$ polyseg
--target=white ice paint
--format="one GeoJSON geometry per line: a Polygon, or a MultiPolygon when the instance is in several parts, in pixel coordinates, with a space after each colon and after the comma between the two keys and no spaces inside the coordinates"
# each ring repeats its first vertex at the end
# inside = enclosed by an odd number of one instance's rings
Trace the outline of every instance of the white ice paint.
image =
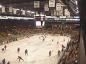
{"type": "Polygon", "coordinates": [[[1,59],[6,58],[6,61],[10,61],[11,63],[12,64],[57,64],[58,60],[59,60],[60,56],[57,55],[58,50],[61,50],[62,49],[61,45],[64,44],[62,45],[67,46],[67,44],[70,39],[70,37],[64,36],[57,35],[59,36],[55,35],[54,36],[52,35],[47,35],[47,36],[44,42],[42,42],[42,39],[38,38],[43,35],[39,35],[35,34],[36,35],[29,37],[31,38],[26,38],[18,41],[12,42],[8,44],[7,45],[7,49],[5,53],[1,51],[1,48],[5,45],[1,45],[0,48],[0,60],[3,60],[1,59]],[[19,54],[24,60],[25,61],[18,62],[17,57],[19,54]],[[25,56],[24,52],[26,48],[27,50],[28,48],[28,56],[25,56]],[[17,51],[17,48],[20,47],[20,52],[18,55],[17,51]],[[51,49],[52,53],[51,57],[49,57],[49,52],[51,49]],[[59,43],[60,44],[57,44],[57,40],[59,43]],[[52,43],[52,38],[54,40],[52,43]],[[65,38],[65,42],[64,40],[65,38]]]}

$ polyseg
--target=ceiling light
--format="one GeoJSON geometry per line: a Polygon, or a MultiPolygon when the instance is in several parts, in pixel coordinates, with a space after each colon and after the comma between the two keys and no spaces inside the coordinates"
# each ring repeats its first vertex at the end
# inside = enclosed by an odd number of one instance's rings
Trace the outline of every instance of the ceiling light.
{"type": "Polygon", "coordinates": [[[30,12],[34,14],[36,12],[30,12]]]}
{"type": "Polygon", "coordinates": [[[3,5],[0,5],[0,9],[2,6],[3,5]]]}
{"type": "Polygon", "coordinates": [[[26,11],[30,13],[32,11],[26,11]]]}

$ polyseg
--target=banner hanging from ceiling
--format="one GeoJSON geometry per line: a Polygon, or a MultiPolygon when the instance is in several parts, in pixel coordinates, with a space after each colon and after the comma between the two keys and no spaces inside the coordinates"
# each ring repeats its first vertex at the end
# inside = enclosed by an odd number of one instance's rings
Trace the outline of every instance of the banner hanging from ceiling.
{"type": "Polygon", "coordinates": [[[34,8],[40,8],[40,1],[34,1],[34,8]]]}
{"type": "Polygon", "coordinates": [[[67,16],[70,17],[70,13],[67,8],[66,10],[65,8],[64,12],[66,17],[67,16]]]}
{"type": "Polygon", "coordinates": [[[20,10],[22,11],[22,15],[25,15],[25,10],[20,10]]]}
{"type": "Polygon", "coordinates": [[[13,10],[13,8],[11,7],[9,7],[9,12],[12,12],[13,10]]]}
{"type": "Polygon", "coordinates": [[[17,11],[14,7],[13,9],[13,14],[16,14],[16,10],[17,11]]]}
{"type": "Polygon", "coordinates": [[[56,3],[56,9],[57,11],[61,10],[61,3],[56,3]]]}
{"type": "Polygon", "coordinates": [[[55,0],[49,0],[49,7],[55,7],[55,0]]]}
{"type": "Polygon", "coordinates": [[[3,5],[2,9],[2,13],[6,12],[5,11],[5,7],[3,5]]]}
{"type": "Polygon", "coordinates": [[[44,10],[47,11],[49,11],[48,3],[47,2],[44,6],[44,10]]]}

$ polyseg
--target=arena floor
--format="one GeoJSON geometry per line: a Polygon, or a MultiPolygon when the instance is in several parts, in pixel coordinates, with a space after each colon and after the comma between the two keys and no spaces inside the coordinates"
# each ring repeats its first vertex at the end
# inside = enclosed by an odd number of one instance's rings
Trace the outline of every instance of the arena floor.
{"type": "MultiPolygon", "coordinates": [[[[66,47],[68,42],[70,41],[70,37],[67,36],[53,35],[48,34],[44,36],[44,35],[40,34],[34,34],[34,35],[28,38],[24,38],[24,39],[12,42],[13,43],[6,44],[7,46],[7,50],[5,51],[0,50],[0,63],[4,57],[6,60],[6,64],[9,60],[10,62],[10,64],[57,64],[62,54],[62,52],[59,57],[58,55],[58,50],[61,50],[62,48],[62,44],[66,47]],[[21,59],[20,63],[17,58],[19,56],[21,56],[24,60],[23,62],[21,59]],[[25,49],[28,49],[28,55],[25,56],[25,52],[24,54],[25,49]],[[18,46],[20,48],[20,52],[18,54],[17,51],[18,46]],[[49,58],[49,52],[51,49],[51,55],[49,58]],[[43,36],[45,39],[43,42],[43,36]],[[58,41],[58,45],[57,43],[58,41]]],[[[1,49],[5,46],[3,45],[1,45],[0,48],[1,49]]]]}

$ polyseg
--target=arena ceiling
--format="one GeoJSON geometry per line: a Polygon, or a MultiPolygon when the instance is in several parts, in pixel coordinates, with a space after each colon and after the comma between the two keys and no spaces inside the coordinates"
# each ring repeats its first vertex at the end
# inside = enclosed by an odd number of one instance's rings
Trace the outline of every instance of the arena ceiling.
{"type": "MultiPolygon", "coordinates": [[[[42,6],[44,3],[50,1],[48,0],[0,0],[0,4],[2,4],[8,6],[21,7],[19,8],[24,7],[29,8],[29,5],[31,7],[32,6],[33,8],[34,1],[40,1],[42,6]]],[[[64,2],[65,2],[65,0],[61,0],[64,2]]],[[[57,1],[58,0],[56,0],[56,1],[57,1]]]]}
{"type": "MultiPolygon", "coordinates": [[[[6,6],[11,6],[15,8],[18,8],[28,10],[29,9],[30,10],[34,10],[35,11],[37,9],[34,9],[34,1],[40,1],[41,5],[39,9],[38,8],[38,12],[40,9],[40,11],[44,11],[44,4],[45,2],[49,2],[49,0],[0,0],[0,4],[6,6]]],[[[60,0],[61,1],[65,4],[66,1],[71,1],[69,0],[60,0]]],[[[59,0],[57,0],[55,0],[57,1],[59,0]]]]}
{"type": "MultiPolygon", "coordinates": [[[[43,3],[46,1],[49,1],[47,0],[0,0],[0,4],[6,6],[12,6],[12,7],[25,9],[27,10],[28,9],[33,10],[34,8],[34,1],[41,1],[41,5],[42,7],[41,8],[43,7],[43,3]]],[[[40,10],[41,10],[41,9],[40,9],[40,10]]]]}
{"type": "Polygon", "coordinates": [[[29,3],[35,1],[49,1],[47,0],[0,0],[0,3],[9,4],[13,4],[18,3],[16,4],[23,3],[29,3]]]}

